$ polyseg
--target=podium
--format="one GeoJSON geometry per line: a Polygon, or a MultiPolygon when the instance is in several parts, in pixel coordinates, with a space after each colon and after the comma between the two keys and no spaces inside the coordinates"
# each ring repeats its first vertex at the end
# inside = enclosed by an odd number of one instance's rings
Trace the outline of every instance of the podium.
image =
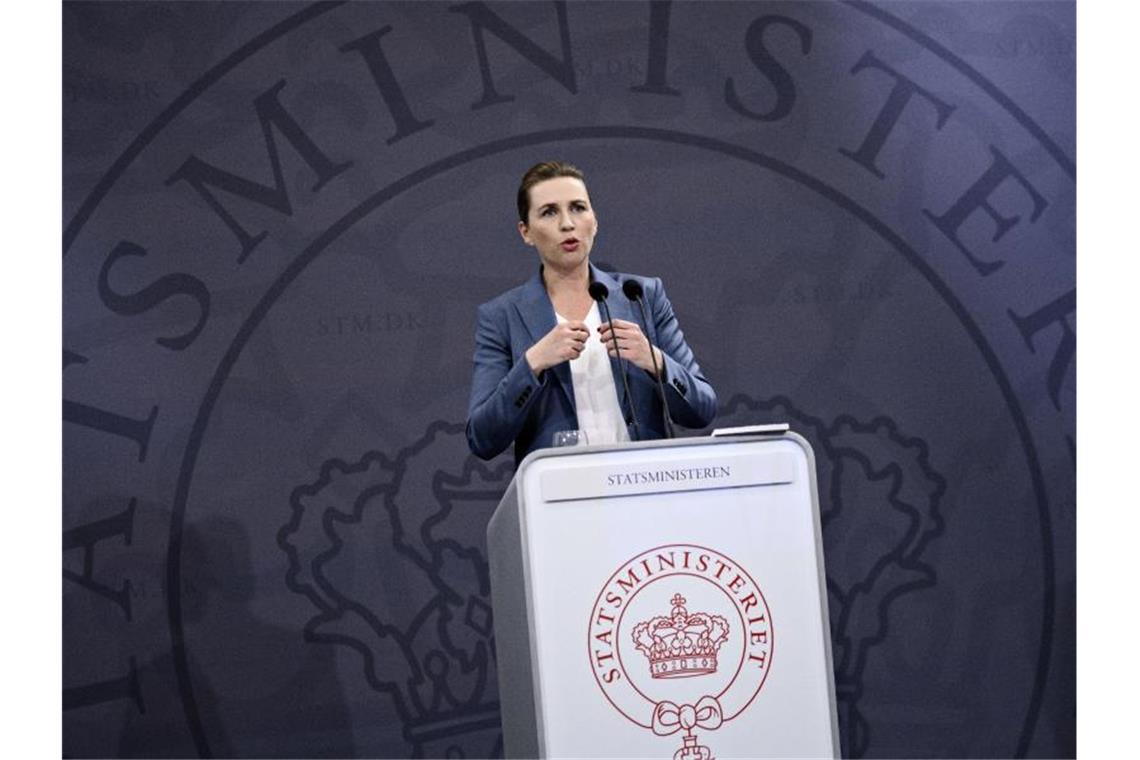
{"type": "Polygon", "coordinates": [[[780,433],[537,450],[521,463],[487,529],[505,753],[509,757],[617,757],[697,759],[743,757],[839,757],[839,747],[814,456],[806,440],[783,427],[780,433]]]}

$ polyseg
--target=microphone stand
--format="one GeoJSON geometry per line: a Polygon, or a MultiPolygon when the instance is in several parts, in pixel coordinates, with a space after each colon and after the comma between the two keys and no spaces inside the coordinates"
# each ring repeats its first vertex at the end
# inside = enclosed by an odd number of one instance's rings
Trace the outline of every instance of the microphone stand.
{"type": "MultiPolygon", "coordinates": [[[[656,358],[656,351],[650,341],[650,350],[659,398],[663,412],[663,419],[667,438],[671,439],[675,438],[675,432],[664,390],[662,375],[664,367],[659,367],[656,358]]],[[[626,280],[623,284],[623,291],[629,300],[637,304],[642,325],[647,341],[649,341],[649,332],[647,315],[643,300],[643,290],[640,284],[634,280],[626,280]]]]}
{"type": "Polygon", "coordinates": [[[635,431],[635,440],[642,441],[642,436],[639,423],[633,405],[632,395],[630,389],[626,365],[619,348],[614,330],[613,321],[606,300],[609,294],[608,288],[601,283],[595,281],[589,285],[589,293],[599,305],[603,311],[610,328],[612,342],[620,367],[625,395],[630,416],[635,431]]]}

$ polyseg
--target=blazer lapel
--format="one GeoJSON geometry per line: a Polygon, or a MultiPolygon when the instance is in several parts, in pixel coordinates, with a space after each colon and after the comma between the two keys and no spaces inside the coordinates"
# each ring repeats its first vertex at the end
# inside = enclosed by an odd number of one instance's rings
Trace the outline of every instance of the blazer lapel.
{"type": "MultiPolygon", "coordinates": [[[[537,274],[524,285],[522,297],[514,304],[531,337],[532,345],[552,330],[557,323],[552,304],[547,294],[542,280],[540,268],[537,274]]],[[[576,411],[569,362],[561,362],[550,369],[572,409],[576,411]]]]}

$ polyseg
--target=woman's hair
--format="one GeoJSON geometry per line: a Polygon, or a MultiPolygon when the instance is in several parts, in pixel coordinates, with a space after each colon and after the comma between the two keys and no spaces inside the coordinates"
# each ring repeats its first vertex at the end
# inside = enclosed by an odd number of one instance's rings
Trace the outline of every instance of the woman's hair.
{"type": "Polygon", "coordinates": [[[566,162],[558,161],[548,161],[536,164],[526,171],[521,180],[517,196],[517,206],[520,220],[526,225],[530,207],[529,189],[542,181],[558,177],[573,177],[585,183],[584,175],[578,168],[566,162]]]}

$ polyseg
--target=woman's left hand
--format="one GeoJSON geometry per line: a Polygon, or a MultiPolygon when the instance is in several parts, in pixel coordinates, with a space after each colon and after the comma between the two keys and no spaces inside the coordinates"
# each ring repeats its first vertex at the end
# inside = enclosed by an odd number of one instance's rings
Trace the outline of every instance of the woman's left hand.
{"type": "Polygon", "coordinates": [[[655,376],[652,352],[656,355],[657,368],[663,367],[664,361],[659,349],[651,345],[638,324],[614,318],[612,335],[609,323],[604,323],[598,328],[599,336],[611,357],[617,357],[613,343],[614,335],[621,353],[621,357],[655,376]]]}

